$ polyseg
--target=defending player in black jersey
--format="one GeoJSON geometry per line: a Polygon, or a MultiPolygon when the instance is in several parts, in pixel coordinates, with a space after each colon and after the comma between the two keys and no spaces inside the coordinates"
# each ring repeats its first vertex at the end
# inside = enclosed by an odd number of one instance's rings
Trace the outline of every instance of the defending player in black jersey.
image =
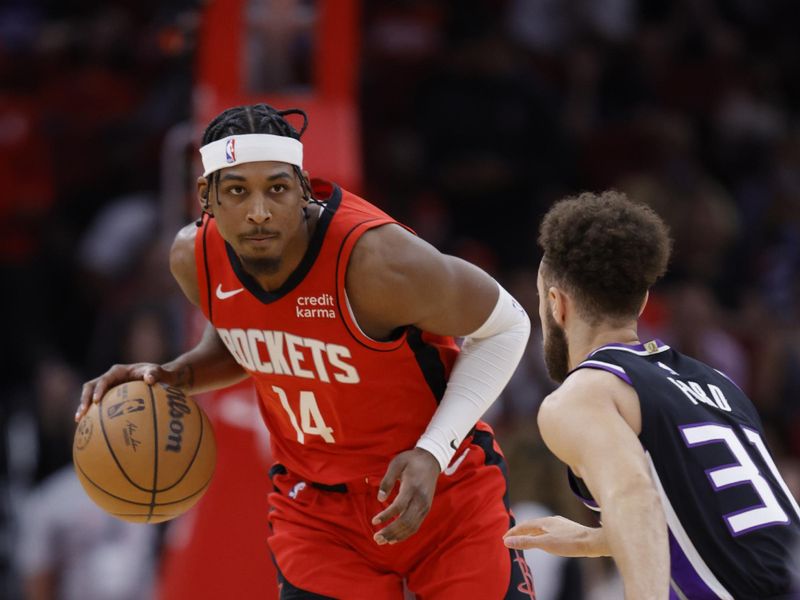
{"type": "Polygon", "coordinates": [[[621,572],[627,599],[663,598],[760,600],[797,598],[797,564],[791,553],[800,535],[800,511],[769,454],[757,412],[745,394],[722,373],[657,341],[639,342],[636,323],[646,301],[649,287],[665,272],[671,245],[666,227],[657,214],[613,191],[600,195],[586,194],[557,203],[544,218],[538,239],[544,251],[538,281],[546,360],[551,377],[564,384],[545,400],[537,417],[543,438],[550,449],[570,467],[570,482],[576,492],[602,512],[602,528],[588,528],[558,516],[523,523],[506,533],[505,542],[511,548],[539,548],[565,556],[613,556],[621,572]]]}

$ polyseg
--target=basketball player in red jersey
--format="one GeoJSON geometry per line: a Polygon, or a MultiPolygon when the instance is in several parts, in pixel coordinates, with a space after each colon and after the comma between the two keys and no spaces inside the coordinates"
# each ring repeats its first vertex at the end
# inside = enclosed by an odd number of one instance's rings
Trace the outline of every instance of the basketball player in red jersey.
{"type": "Polygon", "coordinates": [[[178,385],[193,395],[253,377],[277,462],[270,472],[276,492],[271,495],[269,544],[279,571],[281,598],[403,598],[403,580],[419,599],[534,598],[531,575],[519,551],[504,548],[502,535],[513,520],[509,514],[505,464],[490,427],[478,420],[503,389],[522,355],[531,327],[527,315],[501,286],[475,266],[439,252],[376,207],[327,181],[310,180],[302,169],[302,135],[307,122],[301,110],[278,111],[265,105],[231,108],[214,119],[203,134],[203,174],[198,180],[201,220],[179,231],[171,251],[171,271],[187,296],[210,322],[198,346],[167,364],[118,365],[86,384],[76,419],[110,387],[132,379],[178,385]],[[305,121],[299,133],[287,122],[286,115],[299,114],[305,121]],[[466,338],[460,350],[452,336],[466,338]]]}

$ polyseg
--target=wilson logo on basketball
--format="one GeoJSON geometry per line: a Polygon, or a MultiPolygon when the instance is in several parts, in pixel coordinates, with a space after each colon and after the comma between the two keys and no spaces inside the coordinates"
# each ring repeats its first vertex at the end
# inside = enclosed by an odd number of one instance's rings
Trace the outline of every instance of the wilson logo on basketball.
{"type": "Polygon", "coordinates": [[[176,388],[168,387],[167,392],[170,419],[169,428],[168,443],[165,448],[166,451],[175,452],[180,452],[182,445],[182,436],[184,428],[184,424],[183,420],[186,414],[191,414],[191,410],[182,391],[176,388]]]}

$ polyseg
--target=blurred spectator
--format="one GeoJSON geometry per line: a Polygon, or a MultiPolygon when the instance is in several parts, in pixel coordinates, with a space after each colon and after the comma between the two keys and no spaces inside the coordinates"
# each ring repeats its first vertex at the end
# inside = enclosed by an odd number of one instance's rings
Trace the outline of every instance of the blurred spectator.
{"type": "Polygon", "coordinates": [[[166,306],[152,303],[142,302],[131,306],[126,306],[120,311],[104,315],[100,321],[90,349],[88,362],[91,366],[92,372],[102,372],[103,368],[108,362],[117,363],[153,362],[160,363],[165,362],[176,354],[178,343],[176,334],[182,330],[174,320],[166,306]]]}
{"type": "Polygon", "coordinates": [[[98,213],[82,237],[79,248],[79,262],[86,271],[101,279],[106,284],[112,284],[131,272],[132,268],[140,258],[146,245],[158,235],[158,216],[154,198],[148,194],[134,194],[108,201],[98,213]]]}
{"type": "Polygon", "coordinates": [[[14,411],[9,415],[10,440],[8,455],[9,474],[15,490],[24,490],[71,462],[72,426],[72,417],[80,397],[81,377],[77,371],[58,356],[52,355],[41,358],[34,369],[33,385],[28,393],[22,393],[19,401],[7,405],[14,411]]]}
{"type": "Polygon", "coordinates": [[[749,394],[750,383],[747,359],[744,350],[738,341],[721,327],[719,309],[708,286],[687,283],[673,288],[670,295],[670,329],[664,341],[708,364],[712,365],[724,373],[749,394]]]}
{"type": "Polygon", "coordinates": [[[246,39],[247,49],[246,54],[247,88],[250,93],[303,92],[310,89],[312,69],[313,28],[316,23],[315,3],[307,0],[247,0],[245,9],[247,13],[246,20],[248,29],[246,39]]]}
{"type": "Polygon", "coordinates": [[[646,203],[662,216],[670,227],[674,242],[674,254],[670,267],[670,278],[696,278],[718,284],[721,277],[726,274],[724,262],[739,228],[739,220],[731,199],[722,186],[705,171],[695,155],[695,143],[689,122],[683,117],[662,114],[654,116],[641,124],[656,149],[651,153],[652,163],[644,172],[630,175],[622,180],[620,187],[636,200],[646,203]]]}
{"type": "Polygon", "coordinates": [[[33,406],[21,406],[12,419],[8,461],[11,488],[18,518],[17,527],[10,532],[16,539],[14,555],[25,599],[38,600],[65,598],[106,600],[112,598],[137,600],[148,597],[153,575],[155,528],[121,522],[95,506],[81,487],[71,464],[71,448],[74,431],[73,414],[80,395],[81,377],[59,357],[46,357],[36,367],[33,406]]]}
{"type": "Polygon", "coordinates": [[[20,573],[23,579],[24,597],[28,600],[140,600],[152,597],[156,532],[156,527],[123,522],[109,515],[93,504],[81,486],[71,466],[67,466],[48,477],[30,494],[25,503],[20,525],[20,539],[17,552],[20,573]]]}
{"type": "Polygon", "coordinates": [[[547,186],[561,183],[567,169],[562,134],[557,128],[556,107],[545,88],[533,73],[526,73],[519,51],[499,34],[488,32],[472,38],[459,39],[452,50],[443,57],[438,69],[420,86],[418,105],[418,129],[422,136],[426,176],[421,183],[432,186],[451,212],[454,228],[458,233],[488,244],[506,267],[525,264],[536,251],[530,232],[535,226],[536,204],[529,202],[547,186]]]}
{"type": "Polygon", "coordinates": [[[556,53],[588,33],[597,35],[608,40],[623,41],[633,33],[634,25],[635,2],[631,0],[511,0],[507,14],[508,27],[511,37],[531,50],[538,52],[556,53]]]}

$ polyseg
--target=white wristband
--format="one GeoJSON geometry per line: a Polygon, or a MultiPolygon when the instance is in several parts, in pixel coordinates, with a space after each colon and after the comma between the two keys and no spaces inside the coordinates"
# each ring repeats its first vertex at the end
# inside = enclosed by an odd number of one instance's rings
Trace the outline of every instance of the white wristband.
{"type": "Polygon", "coordinates": [[[527,314],[508,292],[498,284],[499,296],[494,309],[484,324],[466,338],[460,354],[456,360],[443,397],[426,430],[418,441],[416,446],[430,452],[438,461],[442,470],[446,468],[460,444],[482,415],[497,398],[513,374],[524,352],[530,332],[530,321],[527,314]]]}

